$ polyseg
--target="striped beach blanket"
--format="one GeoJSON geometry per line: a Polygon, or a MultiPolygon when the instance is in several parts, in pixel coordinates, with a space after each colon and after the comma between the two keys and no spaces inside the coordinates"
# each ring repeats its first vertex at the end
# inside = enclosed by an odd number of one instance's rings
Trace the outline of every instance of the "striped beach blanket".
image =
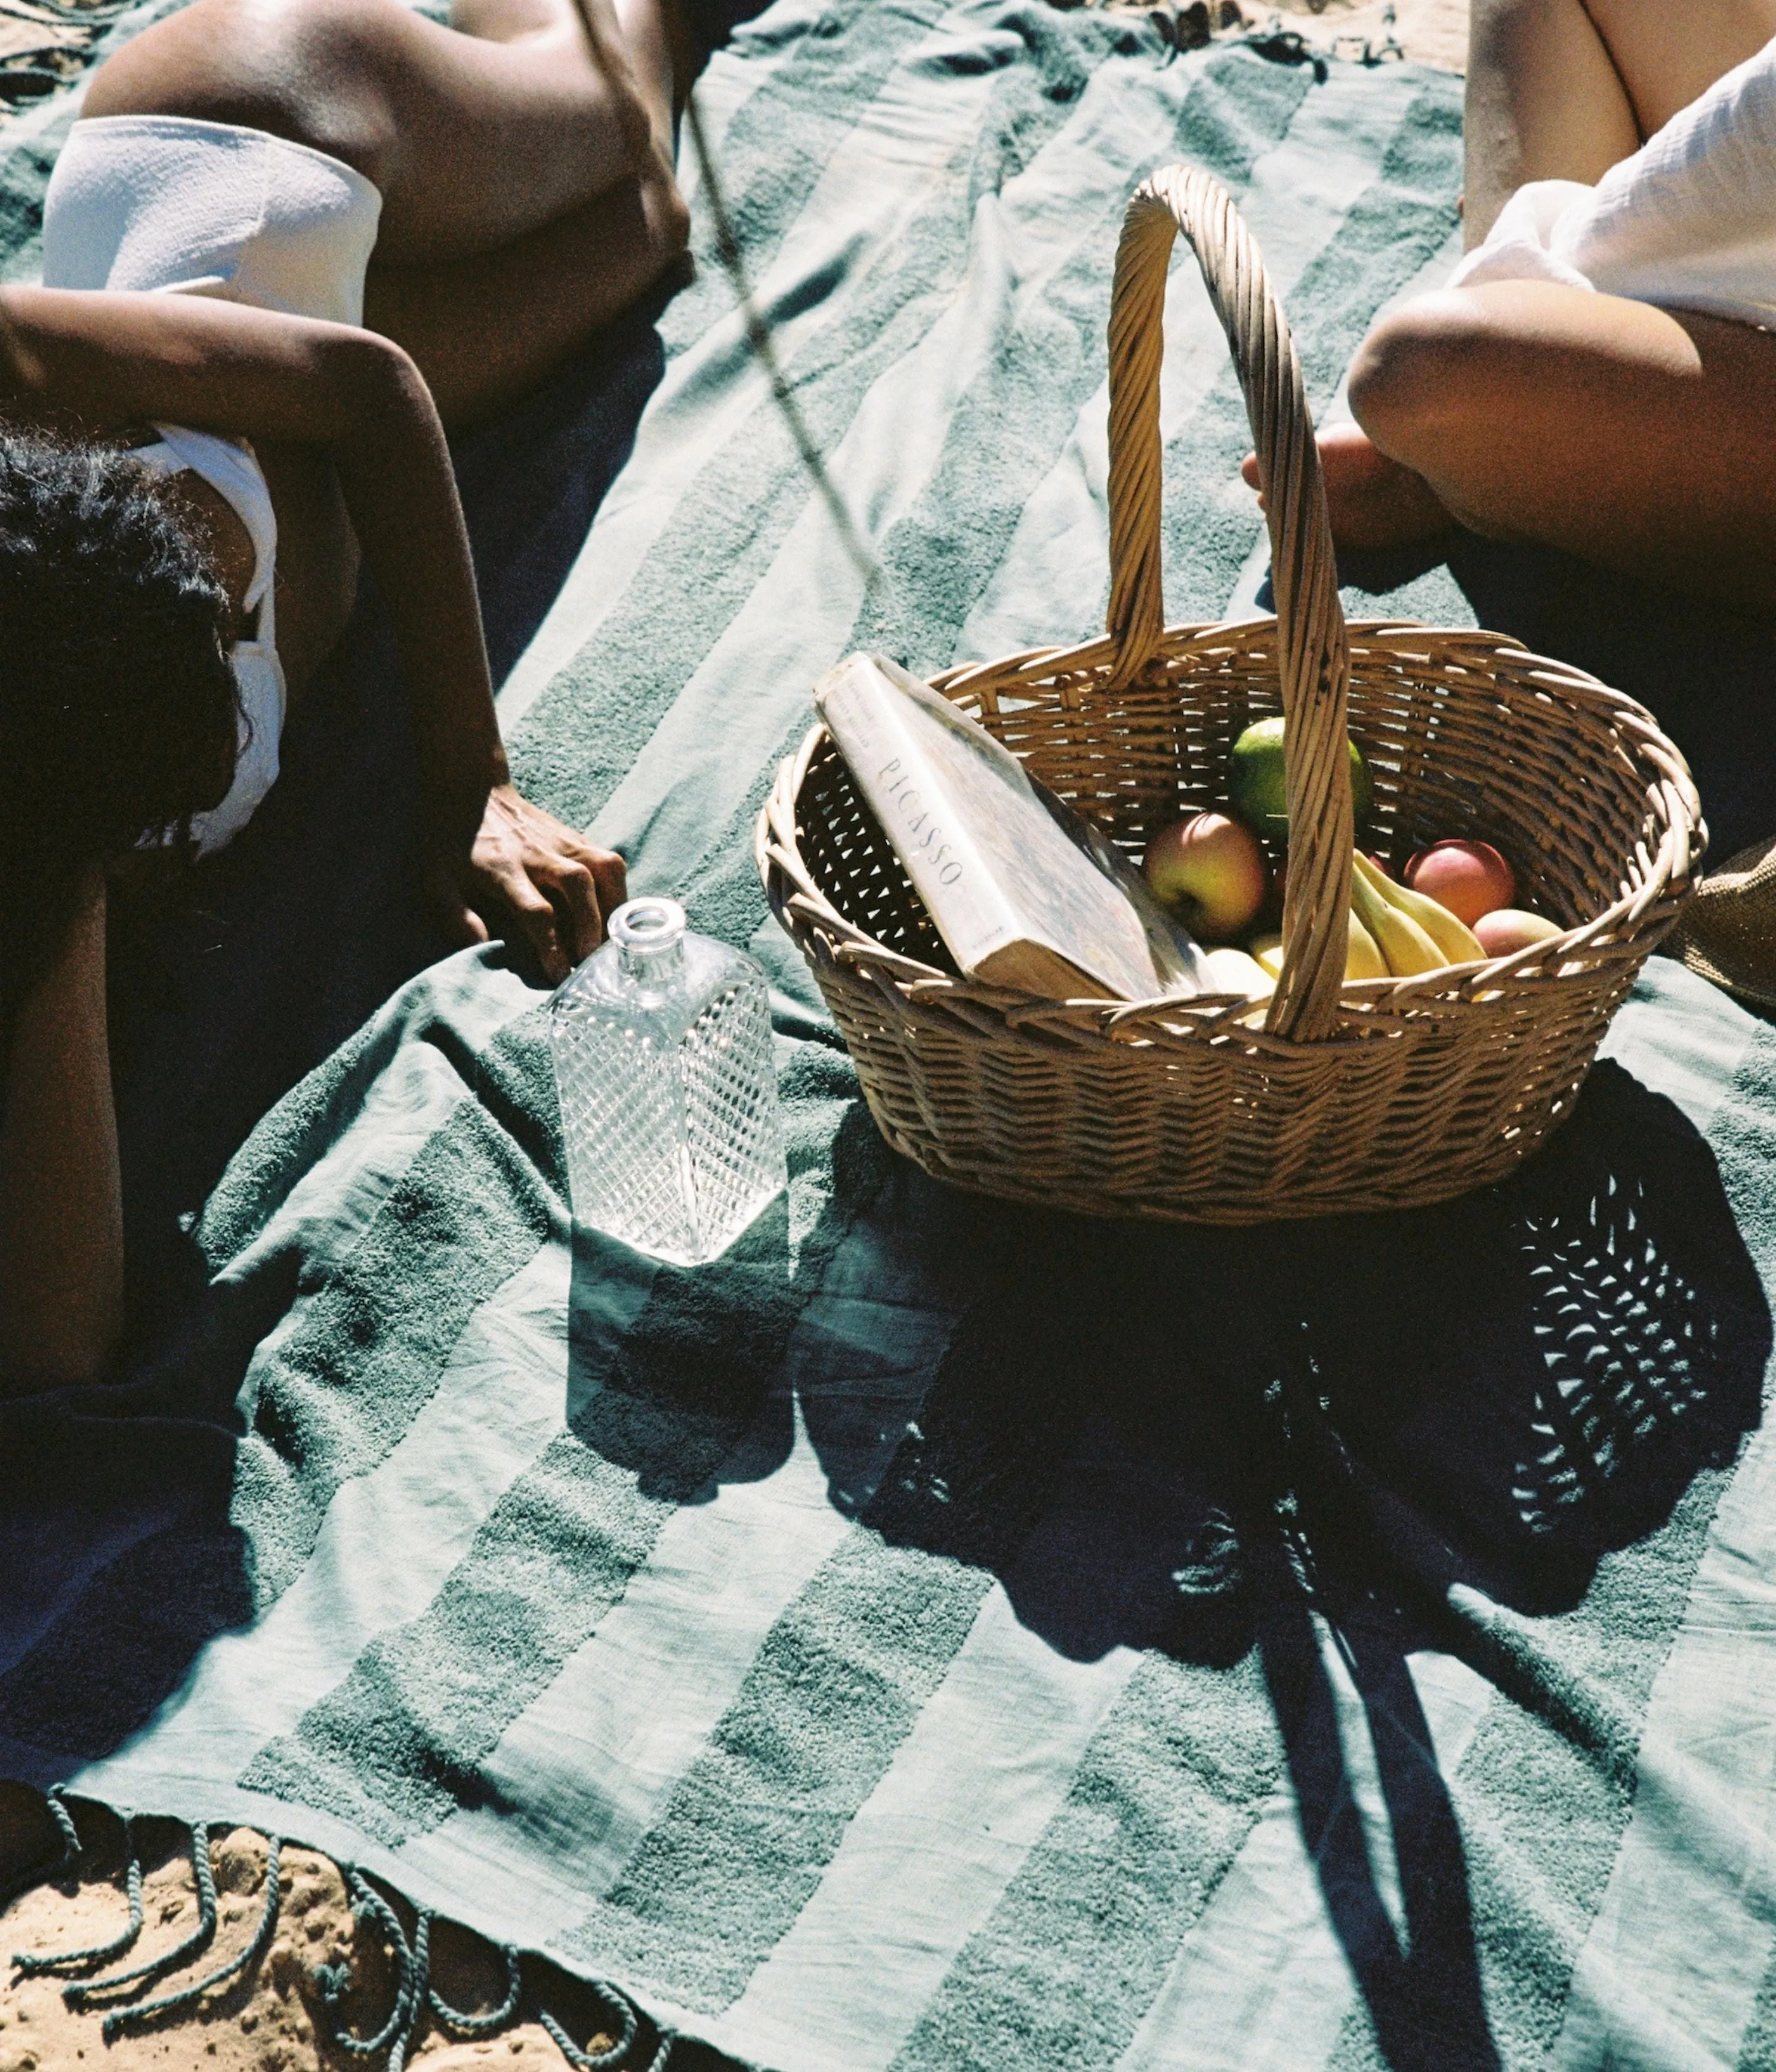
{"type": "MultiPolygon", "coordinates": [[[[1405,67],[1291,66],[1227,45],[1172,60],[1143,21],[989,0],[779,0],[713,60],[701,92],[713,154],[785,376],[876,567],[860,569],[774,404],[696,200],[702,271],[660,317],[656,385],[582,551],[501,692],[520,780],[771,972],[789,1191],[718,1264],[680,1271],[571,1227],[540,993],[499,949],[463,952],[417,976],[260,1123],[191,1226],[211,1279],[179,1333],[125,1384],[0,1408],[0,1772],[140,1811],[254,1826],[327,1849],[439,1912],[627,1990],[668,2027],[776,2072],[1296,2072],[1776,2066],[1775,1739],[1776,1444],[1762,1427],[1776,1276],[1776,1036],[1697,978],[1658,961],[1621,1016],[1570,1124],[1515,1180],[1432,1212],[1237,1232],[1092,1224],[945,1190],[886,1151],[819,1001],[764,910],[749,852],[752,819],[822,669],[861,643],[926,668],[1092,631],[1107,594],[1104,335],[1114,240],[1127,194],[1151,166],[1187,157],[1234,190],[1291,310],[1318,408],[1375,310],[1446,261],[1459,178],[1459,81],[1405,67]]],[[[1239,397],[1201,287],[1180,268],[1166,309],[1167,582],[1177,617],[1249,603],[1264,574],[1239,397]]],[[[1389,607],[1446,621],[1462,607],[1439,574],[1389,607]]]]}

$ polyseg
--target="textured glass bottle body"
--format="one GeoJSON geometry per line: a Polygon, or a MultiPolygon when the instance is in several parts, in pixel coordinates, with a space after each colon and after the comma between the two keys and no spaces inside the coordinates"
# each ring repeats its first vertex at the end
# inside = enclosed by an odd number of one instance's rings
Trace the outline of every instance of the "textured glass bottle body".
{"type": "Polygon", "coordinates": [[[758,965],[730,946],[686,931],[681,908],[668,899],[635,899],[611,916],[609,940],[559,988],[550,1004],[551,1037],[575,1219],[672,1264],[695,1264],[717,1256],[786,1184],[786,1162],[777,1102],[767,984],[758,965]]]}

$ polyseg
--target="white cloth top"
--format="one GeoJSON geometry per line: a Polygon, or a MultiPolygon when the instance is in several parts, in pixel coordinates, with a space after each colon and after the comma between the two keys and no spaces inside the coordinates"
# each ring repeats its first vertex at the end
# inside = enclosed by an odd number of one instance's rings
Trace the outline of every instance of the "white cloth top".
{"type": "MultiPolygon", "coordinates": [[[[59,156],[45,199],[43,282],[47,288],[199,294],[291,314],[360,326],[365,273],[379,224],[382,198],[373,183],[345,163],[302,145],[234,125],[167,116],[130,116],[77,121],[59,156]]],[[[240,702],[240,746],[231,789],[218,808],[195,818],[191,828],[201,854],[219,849],[241,830],[277,779],[287,691],[274,640],[276,520],[265,476],[249,448],[208,434],[163,424],[158,441],[135,456],[162,475],[191,471],[212,484],[240,515],[253,542],[256,569],[244,604],[258,613],[253,639],[236,643],[230,656],[240,702]]]]}
{"type": "Polygon", "coordinates": [[[253,639],[236,642],[229,654],[240,702],[238,751],[230,789],[216,808],[193,817],[190,831],[201,855],[222,848],[240,832],[273,786],[279,773],[281,737],[287,707],[286,683],[275,644],[275,594],[276,518],[263,473],[249,451],[229,441],[184,427],[156,425],[160,438],[133,456],[159,475],[193,472],[213,486],[239,515],[252,540],[255,558],[253,574],[243,600],[244,608],[258,611],[253,639]]]}
{"type": "Polygon", "coordinates": [[[43,286],[52,288],[197,293],[296,315],[361,326],[364,278],[378,228],[382,198],[372,181],[323,152],[256,130],[187,117],[146,115],[76,121],[58,158],[44,199],[43,286]]]}
{"type": "Polygon", "coordinates": [[[1776,39],[1721,78],[1595,185],[1554,180],[1531,183],[1516,191],[1483,242],[1460,262],[1448,285],[1463,287],[1494,280],[1544,279],[1673,308],[1684,308],[1767,327],[1776,326],[1776,39]]]}

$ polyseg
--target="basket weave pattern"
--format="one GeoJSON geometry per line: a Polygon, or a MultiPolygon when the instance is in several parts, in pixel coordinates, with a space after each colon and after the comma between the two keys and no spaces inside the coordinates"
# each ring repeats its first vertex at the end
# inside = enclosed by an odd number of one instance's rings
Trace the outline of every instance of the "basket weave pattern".
{"type": "Polygon", "coordinates": [[[824,729],[816,726],[781,771],[758,824],[758,861],[774,910],[813,968],[887,1141],[935,1175],[981,1191],[1088,1213],[1239,1222],[1428,1203],[1504,1176],[1568,1113],[1611,1014],[1687,899],[1705,835],[1685,764],[1643,708],[1586,675],[1490,634],[1342,620],[1314,435],[1288,331],[1231,201],[1207,176],[1175,167],[1148,182],[1129,208],[1111,325],[1112,599],[1108,634],[1073,649],[1040,649],[937,676],[934,682],[1133,855],[1182,813],[1225,805],[1228,750],[1250,721],[1285,713],[1292,838],[1282,978],[1268,1008],[1227,997],[1133,1003],[1041,999],[961,978],[824,729]],[[1269,508],[1280,619],[1164,630],[1158,615],[1158,319],[1170,243],[1182,225],[1197,249],[1244,381],[1269,508]],[[1346,728],[1369,758],[1376,798],[1367,846],[1397,865],[1425,841],[1457,834],[1493,841],[1517,866],[1521,898],[1564,923],[1563,935],[1507,959],[1396,979],[1342,983],[1352,843],[1346,728]]]}

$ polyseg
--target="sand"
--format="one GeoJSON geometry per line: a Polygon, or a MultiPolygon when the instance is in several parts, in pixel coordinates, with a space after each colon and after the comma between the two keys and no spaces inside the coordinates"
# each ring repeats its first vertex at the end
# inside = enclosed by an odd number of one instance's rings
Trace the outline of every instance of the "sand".
{"type": "MultiPolygon", "coordinates": [[[[1273,11],[1289,16],[1289,24],[1318,43],[1329,46],[1333,38],[1355,37],[1379,48],[1391,34],[1411,60],[1453,72],[1466,70],[1469,0],[1393,0],[1396,20],[1390,31],[1383,21],[1389,0],[1327,0],[1318,8],[1305,0],[1270,0],[1268,6],[1243,0],[1248,16],[1261,23],[1273,11]]],[[[1340,45],[1346,54],[1355,55],[1354,46],[1340,45]]]]}
{"type": "MultiPolygon", "coordinates": [[[[278,1927],[264,1955],[195,2006],[105,2043],[100,2031],[104,2008],[72,2012],[62,2003],[63,1977],[18,1978],[10,1964],[14,1952],[74,1949],[111,1940],[127,1922],[122,1823],[101,1809],[76,1807],[85,1854],[80,1877],[23,1896],[0,1918],[0,2072],[363,2072],[367,2062],[319,2041],[326,2015],[313,1975],[317,1966],[346,1962],[353,1980],[343,2012],[360,2035],[380,2027],[393,2001],[394,1970],[374,1924],[353,1920],[342,1874],[328,1859],[307,1849],[283,1851],[278,1927]]],[[[267,1849],[263,1837],[240,1830],[212,1836],[211,1855],[218,1897],[218,1926],[211,1947],[189,1966],[140,1990],[143,1999],[188,1984],[251,1943],[264,1905],[267,1849]]],[[[102,1970],[119,1971],[177,1945],[197,1923],[198,1906],[184,1829],[172,1822],[138,1821],[135,1827],[143,1866],[144,1928],[135,1948],[102,1970]]],[[[518,2021],[491,2039],[461,2041],[426,2023],[409,2062],[436,2072],[562,2072],[565,2059],[540,2022],[518,2021]]],[[[505,1959],[483,1939],[445,1923],[434,1928],[432,1979],[450,2005],[471,2012],[495,2005],[505,1996],[505,1959]]],[[[15,1786],[0,1786],[0,1884],[49,1852],[52,1834],[32,1794],[15,1786]]],[[[539,1998],[586,2049],[602,2043],[594,1997],[553,1967],[531,1962],[524,1972],[532,2008],[539,1998]]],[[[410,1934],[412,1912],[396,1901],[410,1934]]]]}

